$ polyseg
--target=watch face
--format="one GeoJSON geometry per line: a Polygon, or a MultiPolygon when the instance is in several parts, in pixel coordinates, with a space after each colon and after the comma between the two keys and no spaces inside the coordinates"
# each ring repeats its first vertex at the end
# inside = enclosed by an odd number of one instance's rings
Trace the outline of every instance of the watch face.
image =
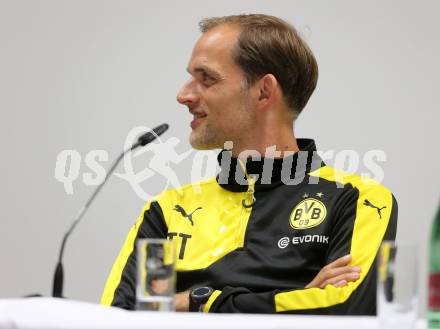
{"type": "Polygon", "coordinates": [[[208,301],[209,298],[212,294],[214,290],[210,287],[199,287],[192,290],[191,289],[189,301],[190,299],[189,310],[191,312],[196,312],[200,311],[200,306],[208,301]]]}
{"type": "Polygon", "coordinates": [[[199,297],[204,297],[208,295],[209,296],[212,292],[212,288],[206,287],[198,287],[200,288],[196,288],[193,292],[193,295],[199,297]]]}

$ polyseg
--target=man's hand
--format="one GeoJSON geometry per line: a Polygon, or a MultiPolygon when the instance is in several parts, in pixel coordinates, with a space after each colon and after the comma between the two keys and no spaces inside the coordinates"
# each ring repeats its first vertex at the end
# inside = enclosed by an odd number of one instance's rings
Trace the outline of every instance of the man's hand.
{"type": "Polygon", "coordinates": [[[175,306],[176,311],[181,312],[188,312],[189,310],[189,291],[187,291],[180,293],[176,294],[174,298],[175,306]]]}
{"type": "Polygon", "coordinates": [[[304,288],[324,288],[326,285],[330,284],[336,287],[341,287],[345,285],[349,282],[356,281],[360,276],[359,274],[361,270],[359,266],[348,266],[348,265],[352,259],[350,254],[342,257],[323,267],[313,280],[304,288]]]}

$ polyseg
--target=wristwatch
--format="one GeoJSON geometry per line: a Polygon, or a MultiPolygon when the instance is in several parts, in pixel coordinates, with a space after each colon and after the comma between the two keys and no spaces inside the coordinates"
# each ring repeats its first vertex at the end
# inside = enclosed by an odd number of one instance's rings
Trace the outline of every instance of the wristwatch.
{"type": "Polygon", "coordinates": [[[189,296],[189,311],[192,312],[199,312],[202,305],[206,303],[214,291],[213,288],[206,286],[202,287],[197,287],[191,290],[189,296]]]}

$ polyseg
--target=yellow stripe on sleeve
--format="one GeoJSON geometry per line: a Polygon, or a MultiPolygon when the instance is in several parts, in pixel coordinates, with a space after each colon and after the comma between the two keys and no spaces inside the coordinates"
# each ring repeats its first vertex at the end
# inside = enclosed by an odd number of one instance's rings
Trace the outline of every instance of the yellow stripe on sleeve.
{"type": "Polygon", "coordinates": [[[219,290],[215,290],[212,294],[203,308],[203,312],[206,313],[208,313],[210,310],[212,305],[217,298],[221,293],[221,291],[219,290]]]}

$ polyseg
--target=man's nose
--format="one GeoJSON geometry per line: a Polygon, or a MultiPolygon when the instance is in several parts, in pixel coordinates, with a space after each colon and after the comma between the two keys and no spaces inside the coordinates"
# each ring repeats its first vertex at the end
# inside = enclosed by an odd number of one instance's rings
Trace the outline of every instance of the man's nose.
{"type": "Polygon", "coordinates": [[[193,106],[199,101],[199,97],[194,85],[194,81],[195,80],[191,79],[189,81],[184,84],[178,93],[176,98],[179,103],[185,105],[189,106],[193,106]]]}

